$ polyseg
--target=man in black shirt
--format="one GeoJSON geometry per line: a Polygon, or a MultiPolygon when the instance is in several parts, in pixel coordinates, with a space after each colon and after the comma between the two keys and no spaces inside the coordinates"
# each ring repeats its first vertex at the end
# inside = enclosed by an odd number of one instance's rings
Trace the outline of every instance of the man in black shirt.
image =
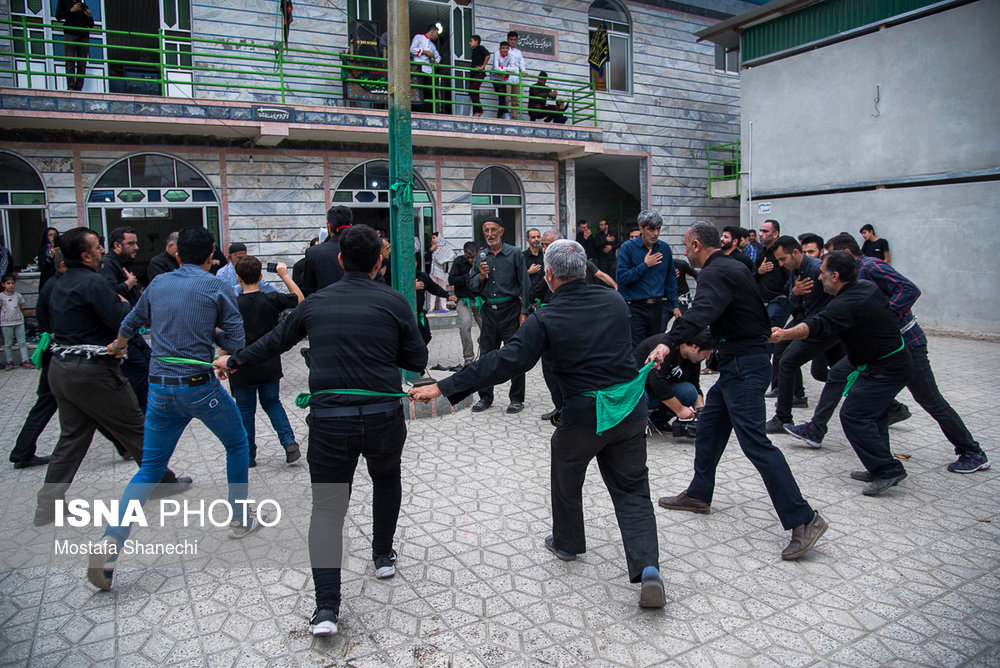
{"type": "Polygon", "coordinates": [[[577,229],[576,242],[580,244],[585,250],[587,259],[593,261],[597,256],[596,240],[586,220],[579,220],[577,229]]]}
{"type": "Polygon", "coordinates": [[[715,471],[731,434],[734,430],[742,450],[761,475],[784,529],[793,531],[791,541],[782,552],[782,559],[797,559],[810,550],[826,529],[828,523],[804,500],[782,452],[766,439],[764,393],[770,373],[767,346],[769,323],[753,278],[740,263],[721,252],[719,234],[714,225],[700,220],[689,228],[684,237],[685,253],[693,268],[701,268],[696,296],[686,314],[678,320],[649,357],[662,363],[671,350],[709,326],[717,344],[719,378],[709,391],[700,417],[695,446],[694,476],[687,489],[679,495],[658,499],[663,508],[709,514],[715,485],[715,471]]]}
{"type": "MultiPolygon", "coordinates": [[[[775,415],[767,424],[768,434],[785,433],[783,425],[793,423],[792,407],[806,405],[801,367],[806,362],[819,359],[824,363],[819,367],[824,372],[843,357],[844,350],[837,336],[810,336],[807,340],[795,341],[784,341],[775,345],[772,360],[772,376],[777,375],[777,398],[775,415]]],[[[789,299],[792,306],[792,323],[796,324],[823,311],[831,299],[820,281],[821,260],[804,255],[798,240],[790,236],[781,236],[772,247],[780,266],[790,272],[789,288],[789,299]]],[[[825,377],[819,377],[820,382],[825,382],[825,377]]],[[[818,369],[813,375],[819,375],[818,369]]]]}
{"type": "Polygon", "coordinates": [[[557,100],[557,91],[547,85],[547,72],[541,71],[538,76],[536,85],[529,88],[529,97],[528,106],[529,119],[533,121],[553,122],[557,124],[566,124],[567,118],[563,112],[566,107],[565,103],[557,100]],[[547,104],[550,99],[555,101],[554,105],[547,104]]]}
{"type": "Polygon", "coordinates": [[[534,305],[543,300],[547,289],[544,279],[544,254],[542,249],[541,234],[537,228],[532,228],[527,231],[526,239],[529,248],[523,252],[527,271],[531,285],[529,295],[530,302],[534,305]]]}
{"type": "Polygon", "coordinates": [[[303,293],[307,297],[317,291],[340,280],[344,272],[338,260],[338,256],[340,252],[339,235],[351,226],[353,218],[351,210],[344,206],[337,205],[330,208],[327,214],[327,224],[329,235],[325,242],[306,250],[301,288],[303,293]]]}
{"type": "MultiPolygon", "coordinates": [[[[132,227],[119,227],[112,230],[108,237],[111,249],[103,258],[101,273],[109,282],[118,294],[128,301],[129,306],[134,307],[142,295],[136,276],[127,269],[135,258],[138,252],[137,234],[132,227]]],[[[126,358],[121,365],[121,372],[128,380],[136,396],[140,410],[146,411],[148,396],[148,381],[151,352],[150,347],[140,335],[129,341],[126,358]]],[[[116,439],[113,443],[120,455],[125,456],[125,449],[116,439]]]]}
{"type": "Polygon", "coordinates": [[[481,43],[480,35],[472,35],[469,40],[469,45],[472,49],[471,58],[471,70],[468,75],[470,79],[467,84],[468,93],[472,106],[472,117],[480,117],[484,114],[481,104],[480,89],[486,74],[486,68],[490,59],[490,53],[481,43]]]}
{"type": "Polygon", "coordinates": [[[469,365],[476,357],[472,332],[473,321],[480,329],[482,325],[480,310],[476,303],[477,297],[467,286],[473,270],[473,263],[478,249],[475,242],[469,241],[463,245],[463,255],[458,257],[453,261],[448,278],[448,283],[453,286],[455,296],[457,300],[456,311],[460,338],[462,346],[463,365],[469,365]]]}
{"type": "Polygon", "coordinates": [[[637,372],[632,350],[628,307],[617,292],[585,284],[585,251],[578,243],[558,239],[545,252],[545,279],[554,294],[548,305],[532,314],[504,348],[487,353],[463,370],[437,384],[411,389],[411,397],[422,402],[444,395],[454,404],[485,384],[496,384],[533,367],[541,355],[548,355],[566,399],[559,424],[551,439],[553,533],[545,539],[545,546],[561,560],[571,561],[586,550],[582,489],[589,462],[596,457],[600,471],[612,497],[624,545],[630,582],[641,582],[640,607],[663,607],[665,597],[659,572],[656,522],[649,496],[645,433],[646,408],[642,400],[616,424],[597,434],[595,398],[586,393],[635,380],[637,372]]]}
{"type": "MultiPolygon", "coordinates": [[[[649,417],[656,427],[663,427],[674,417],[684,420],[694,419],[697,411],[704,407],[704,396],[700,387],[701,364],[711,356],[715,349],[716,343],[708,330],[704,330],[688,342],[683,342],[669,352],[658,368],[650,373],[646,381],[646,393],[650,400],[649,407],[653,412],[649,417]]],[[[638,365],[643,365],[653,350],[662,340],[662,335],[654,335],[645,340],[632,352],[638,365]]]]}
{"type": "Polygon", "coordinates": [[[401,393],[399,368],[420,373],[426,366],[428,354],[409,304],[401,294],[375,278],[382,264],[381,241],[372,228],[359,224],[342,233],[338,244],[344,273],[343,279],[315,293],[296,308],[282,323],[251,346],[214,362],[219,370],[258,365],[281,354],[308,336],[312,356],[309,367],[310,408],[308,461],[313,492],[313,512],[308,536],[317,604],[309,629],[318,636],[336,632],[340,605],[342,546],[339,542],[350,497],[350,488],[359,456],[364,454],[374,487],[372,555],[378,579],[394,576],[396,553],[392,546],[401,503],[401,455],[407,431],[399,398],[330,392],[337,389],[354,389],[390,395],[401,393]]]}
{"type": "Polygon", "coordinates": [[[891,255],[888,242],[876,235],[872,224],[866,224],[858,230],[865,240],[861,248],[862,255],[879,259],[887,263],[891,264],[891,255]]]}
{"type": "MultiPolygon", "coordinates": [[[[63,498],[91,444],[95,430],[100,426],[107,430],[126,450],[137,463],[141,464],[144,432],[144,416],[138,405],[134,391],[119,371],[119,360],[86,347],[95,346],[103,350],[117,334],[120,323],[129,312],[129,305],[121,300],[99,271],[103,254],[98,236],[88,228],[75,228],[63,235],[60,243],[68,270],[54,285],[39,315],[40,319],[49,322],[54,339],[48,379],[58,405],[61,431],[59,439],[51,455],[44,484],[37,497],[38,504],[34,520],[35,525],[44,525],[54,521],[55,502],[63,498]]],[[[161,482],[178,484],[160,485],[153,495],[178,493],[191,485],[191,478],[179,478],[168,468],[161,482]]]]}
{"type": "Polygon", "coordinates": [[[907,474],[901,462],[892,455],[889,442],[888,421],[890,403],[911,378],[912,368],[909,352],[904,345],[896,317],[890,308],[888,300],[872,282],[857,279],[857,268],[854,256],[846,251],[833,251],[824,257],[820,275],[824,290],[835,297],[824,310],[790,329],[775,328],[771,336],[771,341],[798,340],[813,336],[841,336],[848,360],[859,372],[853,385],[849,379],[845,392],[847,396],[840,413],[842,428],[866,470],[851,472],[851,478],[869,483],[861,493],[870,496],[878,495],[906,478],[907,474]]]}
{"type": "Polygon", "coordinates": [[[168,235],[165,250],[151,259],[147,269],[147,284],[150,282],[158,275],[176,270],[180,266],[177,260],[177,247],[178,231],[173,231],[168,235]]]}
{"type": "Polygon", "coordinates": [[[728,256],[738,260],[746,266],[752,274],[756,271],[754,264],[746,254],[741,251],[746,237],[746,231],[742,228],[738,226],[727,226],[723,228],[720,239],[721,243],[721,250],[728,256]]]}
{"type": "Polygon", "coordinates": [[[611,276],[615,275],[617,267],[617,249],[619,244],[615,236],[610,229],[606,220],[603,219],[598,222],[598,229],[595,235],[595,247],[597,251],[597,258],[596,263],[602,272],[611,276]]]}

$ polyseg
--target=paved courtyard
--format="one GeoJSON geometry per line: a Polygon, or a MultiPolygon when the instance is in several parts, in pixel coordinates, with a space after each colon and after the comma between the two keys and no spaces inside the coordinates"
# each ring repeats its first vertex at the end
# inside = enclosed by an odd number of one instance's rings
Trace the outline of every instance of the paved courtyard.
{"type": "MultiPolygon", "coordinates": [[[[97,592],[85,580],[85,556],[52,563],[0,549],[0,666],[173,665],[195,666],[394,665],[445,666],[557,665],[804,666],[813,665],[1000,666],[1000,491],[997,469],[963,477],[944,471],[954,456],[933,421],[902,392],[915,415],[892,429],[893,451],[905,458],[910,478],[880,498],[867,498],[846,474],[859,464],[835,420],[822,450],[802,449],[791,437],[775,436],[808,500],[827,517],[831,527],[814,550],[798,562],[783,562],[778,554],[787,541],[760,480],[733,440],[722,460],[712,514],[702,516],[656,509],[667,604],[664,610],[639,610],[637,588],[626,581],[622,546],[609,497],[593,466],[584,491],[589,551],[576,563],[559,562],[541,546],[550,528],[548,439],[553,428],[537,417],[550,408],[538,367],[529,374],[527,408],[520,416],[504,414],[506,386],[498,388],[494,409],[412,421],[404,457],[403,505],[397,537],[398,573],[393,580],[375,581],[369,556],[371,485],[360,466],[349,517],[340,635],[315,640],[306,630],[313,605],[312,583],[301,541],[269,539],[266,529],[239,543],[243,561],[227,569],[210,560],[186,559],[160,567],[122,556],[112,593],[97,592]]],[[[1000,345],[934,337],[929,345],[939,384],[999,466],[1000,345]]],[[[0,469],[0,542],[9,545],[29,534],[33,496],[44,476],[43,468],[14,471],[6,461],[0,469]]],[[[694,442],[655,434],[649,439],[648,457],[653,498],[682,491],[690,478],[694,442]]],[[[258,413],[258,468],[251,471],[251,488],[305,490],[309,479],[304,465],[288,466],[262,413],[258,413]]],[[[224,481],[224,450],[199,423],[188,428],[174,457],[174,469],[202,483],[224,481]]],[[[0,446],[8,453],[34,396],[38,373],[19,369],[0,374],[0,446]]],[[[98,435],[73,489],[101,482],[120,492],[135,469],[98,435]]],[[[306,388],[302,359],[293,351],[286,355],[282,397],[301,443],[306,441],[305,413],[291,406],[295,395],[306,388]]],[[[430,363],[456,364],[460,359],[457,332],[436,331],[430,363]]],[[[40,440],[40,454],[48,454],[58,435],[55,420],[40,440]]],[[[806,379],[810,400],[818,397],[819,384],[806,379]]],[[[308,515],[306,503],[286,513],[308,515]]]]}

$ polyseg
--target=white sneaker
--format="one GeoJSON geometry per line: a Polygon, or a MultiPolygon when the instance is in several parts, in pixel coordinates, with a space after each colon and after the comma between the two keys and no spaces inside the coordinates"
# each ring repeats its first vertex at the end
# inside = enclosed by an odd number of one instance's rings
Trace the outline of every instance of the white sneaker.
{"type": "Polygon", "coordinates": [[[338,633],[338,611],[328,608],[317,608],[310,620],[309,629],[310,633],[315,636],[319,636],[332,635],[338,633]]]}
{"type": "Polygon", "coordinates": [[[270,518],[266,515],[258,515],[256,511],[250,511],[248,515],[248,523],[244,526],[240,521],[235,520],[230,523],[230,529],[228,535],[229,539],[241,539],[258,530],[262,527],[261,519],[266,520],[270,518]]]}

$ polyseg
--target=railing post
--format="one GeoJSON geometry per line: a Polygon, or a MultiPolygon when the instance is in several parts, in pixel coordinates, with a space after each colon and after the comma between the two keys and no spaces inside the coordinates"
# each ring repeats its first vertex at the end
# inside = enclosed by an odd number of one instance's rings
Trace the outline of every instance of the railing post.
{"type": "Polygon", "coordinates": [[[596,90],[593,80],[591,80],[590,89],[591,87],[592,105],[592,111],[594,118],[594,126],[598,127],[597,103],[596,90]]]}
{"type": "Polygon", "coordinates": [[[283,104],[286,102],[286,93],[284,69],[284,50],[283,43],[278,47],[279,55],[279,83],[281,91],[281,100],[283,104]]]}

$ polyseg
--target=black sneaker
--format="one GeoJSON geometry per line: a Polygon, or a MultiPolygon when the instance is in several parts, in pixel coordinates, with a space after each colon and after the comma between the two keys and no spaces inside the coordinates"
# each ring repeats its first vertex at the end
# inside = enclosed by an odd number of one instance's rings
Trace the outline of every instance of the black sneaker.
{"type": "Polygon", "coordinates": [[[784,429],[784,424],[787,423],[776,415],[765,423],[766,433],[769,434],[782,434],[786,433],[784,429]]]}
{"type": "Polygon", "coordinates": [[[338,610],[330,608],[317,608],[309,622],[309,630],[312,635],[317,636],[332,635],[338,633],[338,610]]]}
{"type": "Polygon", "coordinates": [[[799,425],[787,424],[782,427],[786,433],[799,439],[812,448],[820,448],[822,443],[822,436],[817,435],[813,427],[811,422],[799,425]]]}
{"type": "Polygon", "coordinates": [[[301,455],[299,445],[294,442],[284,446],[286,454],[286,464],[291,464],[300,459],[301,455]]]}
{"type": "Polygon", "coordinates": [[[911,417],[911,413],[908,407],[904,404],[899,403],[897,410],[890,410],[888,417],[888,425],[890,426],[903,421],[911,417]]]}
{"type": "Polygon", "coordinates": [[[554,541],[554,537],[550,533],[544,540],[545,547],[559,559],[563,561],[573,561],[577,559],[578,555],[561,549],[555,546],[554,541]]]}
{"type": "Polygon", "coordinates": [[[797,396],[793,397],[792,404],[793,407],[808,407],[808,397],[804,396],[797,396]]]}
{"type": "Polygon", "coordinates": [[[395,550],[391,550],[387,555],[377,555],[373,556],[373,560],[375,568],[375,577],[379,579],[385,579],[393,577],[396,573],[395,563],[397,558],[397,554],[395,550]]]}
{"type": "Polygon", "coordinates": [[[14,463],[14,469],[22,469],[37,466],[47,465],[49,462],[49,457],[45,456],[36,456],[34,455],[28,459],[14,463]]]}
{"type": "Polygon", "coordinates": [[[963,474],[970,474],[982,470],[986,470],[990,468],[991,464],[985,452],[981,451],[977,453],[969,452],[963,453],[959,456],[958,460],[948,465],[947,470],[951,472],[963,474]]]}

